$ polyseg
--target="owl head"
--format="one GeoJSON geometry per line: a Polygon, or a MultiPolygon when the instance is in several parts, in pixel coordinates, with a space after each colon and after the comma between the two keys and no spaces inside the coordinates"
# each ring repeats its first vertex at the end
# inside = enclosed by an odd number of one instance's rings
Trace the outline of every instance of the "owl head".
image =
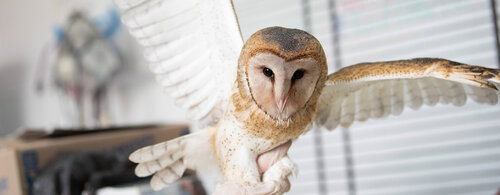
{"type": "Polygon", "coordinates": [[[270,27],[258,31],[249,38],[244,45],[241,52],[238,63],[238,88],[241,94],[245,94],[249,98],[265,113],[273,119],[284,120],[288,120],[298,112],[306,108],[310,107],[314,108],[324,85],[327,75],[327,69],[326,58],[322,47],[318,40],[310,34],[302,30],[279,27],[270,27]]]}

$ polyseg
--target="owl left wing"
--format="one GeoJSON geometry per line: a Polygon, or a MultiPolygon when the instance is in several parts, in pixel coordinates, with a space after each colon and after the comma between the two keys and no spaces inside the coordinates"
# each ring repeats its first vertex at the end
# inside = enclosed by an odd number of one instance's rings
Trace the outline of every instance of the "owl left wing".
{"type": "Polygon", "coordinates": [[[398,115],[402,112],[405,105],[415,110],[420,108],[424,104],[431,106],[441,103],[446,104],[451,103],[457,106],[461,106],[465,103],[468,96],[478,103],[497,104],[498,100],[498,87],[500,87],[500,70],[468,65],[443,59],[425,58],[416,58],[416,59],[370,63],[362,63],[344,68],[328,76],[325,87],[319,100],[316,121],[319,125],[323,125],[330,130],[336,128],[339,124],[344,127],[348,127],[355,121],[364,121],[370,118],[382,118],[391,114],[398,115]]]}
{"type": "Polygon", "coordinates": [[[144,49],[144,55],[152,72],[156,75],[157,81],[174,100],[176,104],[186,110],[187,118],[201,127],[208,127],[216,124],[224,112],[236,77],[238,57],[243,43],[236,15],[231,0],[113,0],[122,13],[122,22],[127,26],[130,33],[144,49]]]}

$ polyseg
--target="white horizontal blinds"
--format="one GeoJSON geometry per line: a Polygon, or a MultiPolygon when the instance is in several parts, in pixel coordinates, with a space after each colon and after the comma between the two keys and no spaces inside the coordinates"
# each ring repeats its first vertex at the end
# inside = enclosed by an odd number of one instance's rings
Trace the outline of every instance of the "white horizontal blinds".
{"type": "Polygon", "coordinates": [[[234,4],[241,28],[242,33],[245,41],[255,32],[260,29],[272,26],[280,26],[303,29],[303,20],[304,22],[302,11],[301,0],[281,0],[263,1],[241,0],[235,0],[234,4]]]}
{"type": "MultiPolygon", "coordinates": [[[[497,30],[496,28],[498,34],[497,35],[497,47],[500,48],[500,1],[496,0],[490,0],[490,4],[494,4],[493,5],[496,9],[495,8],[496,14],[496,18],[497,30]]],[[[499,60],[500,62],[500,58],[499,56],[499,60]]]]}
{"type": "Polygon", "coordinates": [[[321,43],[325,52],[327,58],[327,62],[329,66],[329,73],[335,72],[335,63],[336,57],[334,54],[334,37],[332,31],[332,26],[333,24],[331,18],[331,12],[330,8],[331,2],[328,0],[306,0],[305,2],[309,4],[309,17],[311,22],[309,32],[315,36],[321,43]]]}
{"type": "Polygon", "coordinates": [[[449,58],[464,62],[473,62],[493,66],[496,62],[493,31],[493,24],[491,20],[491,13],[488,0],[443,0],[439,1],[429,0],[399,1],[370,1],[338,1],[340,14],[341,32],[342,59],[345,64],[352,64],[364,61],[383,60],[406,58],[422,56],[449,58]]]}
{"type": "Polygon", "coordinates": [[[297,176],[291,179],[291,185],[293,186],[288,194],[319,194],[318,181],[318,173],[316,157],[315,152],[315,145],[313,135],[312,133],[308,133],[293,143],[292,147],[289,152],[290,158],[296,163],[299,168],[299,171],[297,176]]]}
{"type": "Polygon", "coordinates": [[[479,110],[465,111],[461,108],[449,109],[445,112],[435,112],[439,109],[424,109],[422,113],[410,111],[409,115],[404,115],[400,117],[392,117],[387,120],[372,121],[368,124],[357,125],[351,128],[353,142],[357,187],[359,194],[454,194],[459,191],[470,190],[494,190],[498,187],[500,170],[499,160],[500,154],[499,126],[498,122],[491,122],[498,118],[498,108],[485,107],[479,110]],[[485,179],[492,180],[489,187],[477,186],[477,183],[485,179]],[[458,186],[458,183],[468,183],[468,185],[462,184],[458,186]],[[455,187],[450,184],[457,183],[455,187]]]}
{"type": "MultiPolygon", "coordinates": [[[[357,194],[493,194],[500,186],[500,106],[478,105],[469,101],[466,106],[458,108],[450,105],[429,107],[416,111],[406,108],[403,115],[380,120],[370,120],[364,123],[357,123],[350,128],[352,143],[357,194]]],[[[462,62],[497,68],[497,55],[490,3],[489,0],[415,0],[411,1],[339,0],[337,2],[340,24],[340,44],[343,66],[360,62],[389,60],[419,57],[440,57],[462,62]]],[[[339,143],[333,143],[324,147],[338,147],[339,143]]]]}
{"type": "MultiPolygon", "coordinates": [[[[348,183],[348,178],[346,172],[346,167],[345,163],[346,157],[344,153],[343,140],[342,133],[340,129],[333,131],[328,131],[325,129],[321,129],[321,141],[324,155],[322,159],[324,164],[323,169],[319,168],[318,172],[322,172],[326,177],[324,181],[319,181],[318,185],[324,185],[326,189],[319,194],[334,194],[336,195],[349,194],[348,183]]],[[[321,43],[327,57],[329,73],[335,72],[337,65],[335,64],[337,61],[334,47],[336,43],[334,37],[333,28],[332,11],[334,2],[327,0],[308,0],[307,2],[310,8],[310,19],[311,23],[310,28],[310,33],[314,35],[321,43]]]]}

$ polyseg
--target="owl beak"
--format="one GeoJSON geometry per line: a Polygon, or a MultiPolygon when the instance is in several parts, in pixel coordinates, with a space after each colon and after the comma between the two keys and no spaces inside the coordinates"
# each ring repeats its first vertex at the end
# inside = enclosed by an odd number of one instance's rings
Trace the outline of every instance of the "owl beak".
{"type": "Polygon", "coordinates": [[[276,87],[275,102],[279,112],[282,114],[286,106],[289,95],[289,93],[288,95],[291,85],[290,87],[290,82],[284,81],[282,82],[278,82],[276,87]]]}
{"type": "Polygon", "coordinates": [[[284,99],[277,100],[276,104],[277,104],[278,109],[280,113],[283,113],[285,107],[287,103],[288,97],[288,96],[287,94],[284,98],[284,99]]]}

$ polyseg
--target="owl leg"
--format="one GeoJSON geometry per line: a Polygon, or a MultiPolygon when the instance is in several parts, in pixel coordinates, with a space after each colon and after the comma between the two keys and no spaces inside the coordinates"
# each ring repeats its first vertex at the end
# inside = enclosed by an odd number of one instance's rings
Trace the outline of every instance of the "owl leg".
{"type": "Polygon", "coordinates": [[[269,194],[282,194],[290,190],[290,185],[287,178],[293,174],[296,174],[297,170],[298,170],[295,164],[291,160],[288,156],[286,156],[285,156],[268,169],[263,175],[263,179],[262,182],[267,185],[274,185],[274,190],[269,194]]]}
{"type": "Polygon", "coordinates": [[[272,165],[262,176],[262,182],[261,180],[261,176],[258,171],[255,158],[249,151],[248,153],[240,149],[231,154],[231,158],[224,165],[224,178],[225,182],[217,187],[214,194],[246,194],[259,195],[282,194],[290,190],[290,185],[288,179],[289,176],[296,172],[296,165],[290,160],[288,156],[285,156],[272,165]]]}

